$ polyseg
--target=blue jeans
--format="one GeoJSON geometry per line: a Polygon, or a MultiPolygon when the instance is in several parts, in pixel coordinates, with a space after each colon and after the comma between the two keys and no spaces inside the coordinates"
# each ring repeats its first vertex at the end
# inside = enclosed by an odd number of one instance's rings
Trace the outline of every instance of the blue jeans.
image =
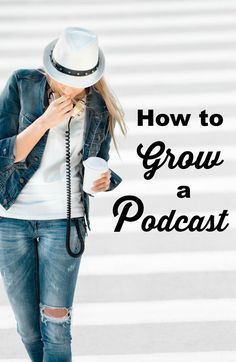
{"type": "MultiPolygon", "coordinates": [[[[0,216],[0,270],[4,286],[17,323],[17,330],[29,356],[33,362],[72,362],[71,343],[71,321],[73,300],[80,263],[82,256],[75,258],[69,255],[66,249],[66,227],[67,219],[37,220],[29,220],[4,217],[0,216]]],[[[87,235],[87,231],[84,217],[71,218],[71,228],[70,245],[73,252],[78,253],[80,249],[80,242],[76,226],[77,221],[84,240],[87,235]]]]}

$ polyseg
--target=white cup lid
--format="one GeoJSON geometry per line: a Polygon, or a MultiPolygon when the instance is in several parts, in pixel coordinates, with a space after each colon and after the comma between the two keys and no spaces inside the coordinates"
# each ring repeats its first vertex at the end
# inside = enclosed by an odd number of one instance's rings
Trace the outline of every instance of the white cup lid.
{"type": "Polygon", "coordinates": [[[92,169],[97,170],[103,169],[108,167],[107,161],[99,157],[94,157],[92,156],[83,161],[84,166],[85,166],[92,169]]]}

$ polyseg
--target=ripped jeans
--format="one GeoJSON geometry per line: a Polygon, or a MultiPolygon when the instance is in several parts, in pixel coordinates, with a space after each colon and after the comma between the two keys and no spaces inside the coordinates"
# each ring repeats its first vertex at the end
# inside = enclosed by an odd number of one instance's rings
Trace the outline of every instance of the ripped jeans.
{"type": "MultiPolygon", "coordinates": [[[[66,227],[67,219],[37,220],[28,220],[4,217],[0,216],[0,270],[6,292],[17,323],[17,330],[32,362],[72,362],[71,341],[71,327],[72,307],[77,278],[82,255],[76,258],[69,255],[66,249],[66,227]]],[[[87,235],[87,231],[84,216],[71,219],[71,225],[70,248],[74,253],[78,253],[80,249],[80,243],[76,226],[76,218],[84,240],[87,235]]]]}

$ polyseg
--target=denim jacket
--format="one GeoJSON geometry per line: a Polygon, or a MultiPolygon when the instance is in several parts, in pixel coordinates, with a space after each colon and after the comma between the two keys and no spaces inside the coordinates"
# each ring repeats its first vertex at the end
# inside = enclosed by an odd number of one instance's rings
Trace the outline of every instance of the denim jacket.
{"type": "MultiPolygon", "coordinates": [[[[49,104],[47,95],[48,83],[45,76],[36,69],[22,69],[24,68],[13,71],[6,83],[0,96],[0,204],[7,210],[12,205],[23,188],[40,166],[47,139],[50,128],[44,134],[24,160],[15,163],[14,147],[17,134],[22,131],[44,113],[49,104]]],[[[89,156],[95,156],[100,157],[108,161],[111,137],[108,127],[108,110],[104,100],[94,86],[91,86],[87,95],[87,104],[83,147],[81,151],[82,155],[82,160],[86,160],[89,156]]],[[[89,196],[94,196],[83,191],[83,185],[84,167],[82,162],[80,162],[79,175],[79,179],[81,194],[81,200],[84,207],[87,226],[91,231],[89,217],[89,196]]],[[[110,168],[111,174],[109,191],[117,187],[123,179],[110,168]]]]}

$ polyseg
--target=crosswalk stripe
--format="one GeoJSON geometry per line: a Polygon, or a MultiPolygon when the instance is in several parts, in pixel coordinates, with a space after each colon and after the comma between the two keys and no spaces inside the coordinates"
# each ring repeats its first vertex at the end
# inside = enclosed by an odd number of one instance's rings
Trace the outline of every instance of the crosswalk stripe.
{"type": "MultiPolygon", "coordinates": [[[[130,354],[115,354],[93,355],[89,355],[73,356],[73,362],[191,362],[235,362],[236,358],[236,351],[218,350],[217,351],[195,352],[180,352],[166,353],[130,354]]],[[[19,362],[19,359],[1,359],[0,357],[0,362],[19,362]]],[[[29,362],[29,359],[21,359],[20,362],[29,362]]]]}
{"type": "Polygon", "coordinates": [[[236,252],[232,250],[228,251],[218,251],[210,250],[211,251],[178,252],[145,254],[145,253],[140,254],[100,255],[84,255],[80,268],[80,272],[81,276],[96,275],[136,275],[143,274],[143,275],[155,273],[172,273],[216,271],[236,271],[236,252]]]}
{"type": "Polygon", "coordinates": [[[110,80],[114,86],[118,86],[123,85],[127,86],[132,84],[132,87],[136,85],[137,86],[142,82],[142,86],[155,84],[161,83],[166,85],[173,84],[203,84],[207,83],[208,84],[222,82],[226,83],[229,82],[235,82],[236,78],[236,71],[225,69],[227,70],[211,70],[179,71],[175,73],[166,71],[156,71],[152,73],[150,78],[148,71],[139,72],[138,78],[136,73],[129,72],[128,74],[124,74],[122,78],[119,74],[112,74],[112,71],[109,76],[110,80]]]}
{"type": "Polygon", "coordinates": [[[171,105],[171,107],[185,107],[196,106],[201,107],[200,110],[209,106],[218,107],[222,105],[235,106],[235,101],[236,91],[225,91],[219,92],[218,90],[209,92],[202,91],[201,93],[193,94],[189,93],[167,94],[159,94],[147,93],[145,98],[144,96],[139,94],[135,95],[122,95],[122,93],[117,90],[116,92],[122,105],[124,109],[131,109],[129,108],[137,109],[137,103],[140,110],[142,107],[151,107],[153,108],[161,105],[162,109],[171,105]]]}
{"type": "MultiPolygon", "coordinates": [[[[214,11],[227,9],[227,6],[232,11],[236,9],[236,4],[233,2],[223,2],[215,0],[213,4],[212,1],[208,1],[198,0],[198,2],[186,1],[173,2],[161,1],[158,2],[148,1],[136,3],[135,9],[132,3],[127,3],[121,7],[118,4],[110,3],[108,7],[106,3],[93,4],[87,3],[82,7],[78,4],[74,3],[73,12],[78,12],[79,15],[88,14],[91,10],[94,14],[101,15],[119,12],[120,15],[129,13],[130,12],[134,15],[140,13],[145,15],[145,12],[153,11],[151,12],[173,12],[177,13],[185,11],[194,11],[196,10],[201,11],[214,10],[214,11]]],[[[26,6],[14,6],[14,13],[12,13],[12,6],[3,6],[4,16],[10,16],[14,19],[14,16],[26,16],[36,12],[37,16],[45,15],[45,8],[39,3],[35,3],[33,7],[26,6]]],[[[61,15],[71,15],[71,8],[62,3],[57,7],[50,4],[47,5],[47,12],[52,13],[55,17],[61,15]]]]}
{"type": "MultiPolygon", "coordinates": [[[[158,70],[161,65],[165,64],[166,68],[171,70],[176,64],[191,67],[191,61],[194,64],[198,64],[205,68],[208,64],[215,63],[216,56],[218,61],[217,66],[217,70],[222,73],[221,69],[226,67],[224,62],[233,62],[236,58],[236,52],[233,50],[227,50],[223,49],[220,51],[200,49],[196,51],[188,51],[180,49],[178,52],[168,51],[162,51],[154,52],[148,51],[144,53],[140,54],[136,51],[132,52],[128,57],[128,55],[124,58],[124,54],[115,54],[110,51],[106,51],[107,64],[113,67],[117,66],[123,69],[121,77],[125,80],[124,74],[131,73],[133,69],[126,69],[127,66],[133,65],[134,59],[135,57],[135,65],[155,65],[157,70],[158,70]]],[[[24,53],[18,54],[18,58],[23,63],[27,64],[32,62],[36,64],[39,60],[40,56],[40,52],[35,47],[35,52],[39,55],[31,54],[27,56],[24,53]]],[[[6,70],[9,69],[16,64],[14,59],[12,59],[11,55],[6,52],[3,56],[2,54],[0,66],[6,70]]],[[[30,50],[32,49],[33,44],[29,44],[25,42],[21,49],[30,50]]],[[[229,72],[228,68],[224,69],[229,72]]],[[[191,70],[194,74],[195,70],[191,70]]],[[[17,48],[17,42],[16,44],[16,50],[17,48]]]]}
{"type": "MultiPolygon", "coordinates": [[[[211,31],[218,30],[222,27],[234,29],[235,23],[235,14],[230,11],[228,13],[216,14],[206,13],[202,12],[202,14],[190,13],[188,17],[184,16],[181,14],[177,17],[170,14],[167,19],[158,15],[156,11],[156,16],[152,16],[155,12],[150,9],[147,17],[144,17],[138,13],[132,13],[133,18],[129,18],[129,21],[125,22],[121,32],[127,31],[133,29],[140,30],[140,22],[142,22],[143,29],[154,30],[158,31],[159,28],[163,34],[166,30],[181,31],[189,29],[190,30],[195,26],[202,26],[197,30],[201,32],[203,26],[207,26],[206,31],[211,31]],[[157,22],[157,15],[159,20],[157,22]]],[[[105,34],[104,27],[100,19],[90,17],[92,16],[86,12],[83,17],[88,27],[92,24],[94,28],[98,29],[101,34],[105,34]]],[[[111,32],[119,30],[121,20],[118,14],[116,18],[113,13],[113,17],[111,21],[103,12],[100,17],[106,16],[106,26],[108,26],[111,32]]],[[[42,29],[41,39],[49,39],[46,30],[50,31],[49,34],[53,34],[54,32],[46,22],[46,29],[42,29]]],[[[47,14],[39,14],[41,7],[37,11],[37,17],[36,21],[41,21],[40,16],[42,16],[45,22],[52,15],[49,11],[47,14]]],[[[11,21],[16,21],[19,17],[18,12],[11,14],[11,21]]],[[[61,15],[65,13],[66,10],[71,10],[67,7],[64,9],[54,7],[53,13],[57,9],[59,9],[61,15]]],[[[4,10],[0,15],[0,19],[7,16],[7,10],[4,10]]],[[[19,29],[19,33],[16,34],[16,38],[24,31],[25,27],[19,29]]],[[[37,29],[33,28],[31,36],[38,33],[37,29]]],[[[31,9],[30,15],[34,17],[34,13],[31,9]]],[[[58,19],[57,26],[60,24],[61,20],[58,19]]],[[[13,34],[13,30],[9,29],[10,33],[13,34]]],[[[3,29],[2,35],[7,31],[3,29]]],[[[81,14],[81,10],[77,11],[82,15],[81,14]]],[[[24,10],[21,5],[21,10],[24,10]]],[[[123,14],[127,16],[127,13],[123,14]]]]}
{"type": "MultiPolygon", "coordinates": [[[[162,155],[159,156],[162,162],[164,161],[165,153],[168,148],[171,148],[171,153],[175,155],[175,163],[182,152],[189,152],[189,151],[193,153],[193,159],[196,160],[197,156],[200,151],[204,151],[206,156],[206,153],[210,151],[213,152],[212,160],[217,151],[222,152],[218,160],[236,160],[236,147],[233,145],[219,145],[221,146],[213,145],[207,145],[192,146],[184,145],[181,147],[176,147],[169,145],[167,140],[165,143],[165,150],[162,155]]],[[[122,164],[124,162],[127,164],[131,164],[142,165],[143,159],[137,155],[137,147],[133,150],[128,149],[120,150],[121,160],[119,159],[117,154],[113,153],[110,158],[110,162],[118,164],[122,164]],[[121,158],[124,156],[125,160],[121,158]]],[[[137,146],[141,143],[143,146],[140,153],[145,154],[149,146],[154,142],[164,142],[156,132],[156,139],[154,138],[155,134],[154,132],[152,140],[148,141],[148,139],[144,140],[137,140],[137,146]]],[[[152,156],[156,154],[160,147],[156,146],[157,147],[151,152],[152,156]]],[[[156,160],[154,159],[147,164],[150,165],[156,160]]],[[[167,167],[169,159],[168,160],[163,167],[167,167]]],[[[219,167],[221,166],[215,166],[215,168],[219,167]]],[[[184,178],[187,176],[183,174],[184,178]]],[[[192,165],[191,168],[195,168],[192,165]]],[[[204,160],[205,157],[201,158],[204,160]]],[[[152,127],[155,129],[155,126],[152,127]]]]}
{"type": "MultiPolygon", "coordinates": [[[[127,196],[128,200],[122,202],[119,199],[119,214],[115,217],[111,215],[105,217],[93,216],[91,222],[91,232],[95,231],[96,235],[101,233],[106,235],[107,232],[113,232],[115,228],[122,209],[129,201],[129,195],[133,195],[141,199],[145,208],[145,203],[142,199],[143,192],[130,188],[129,191],[124,192],[121,185],[120,186],[121,192],[117,192],[112,195],[113,203],[121,197],[127,196]]],[[[227,210],[227,214],[224,219],[223,226],[224,228],[228,224],[228,229],[236,229],[236,213],[235,209],[228,210],[227,204],[224,208],[220,204],[218,210],[199,210],[194,207],[195,211],[193,212],[185,212],[184,207],[176,209],[171,225],[173,225],[179,216],[185,215],[189,218],[187,222],[189,223],[191,218],[196,215],[204,217],[204,221],[202,227],[205,225],[210,215],[214,215],[214,227],[218,224],[220,217],[220,213],[222,213],[224,209],[227,210]]],[[[121,237],[125,237],[126,233],[133,233],[134,237],[137,234],[143,233],[143,237],[146,238],[148,233],[153,233],[160,239],[161,235],[155,227],[149,231],[144,232],[141,227],[143,219],[149,215],[153,215],[157,223],[160,218],[165,215],[169,215],[172,209],[170,205],[167,210],[161,212],[159,207],[157,206],[152,209],[146,211],[136,220],[132,222],[124,222],[120,232],[121,237]]],[[[133,202],[131,209],[128,213],[128,215],[136,215],[137,209],[137,204],[133,202]]],[[[225,188],[226,192],[233,192],[230,188],[228,189],[226,183],[225,188]]],[[[182,224],[181,228],[185,228],[188,224],[182,224]]],[[[103,195],[96,195],[97,199],[103,195]]],[[[206,233],[208,231],[204,230],[202,232],[206,233]]],[[[227,233],[227,229],[223,231],[227,233]]],[[[215,233],[220,232],[215,230],[215,233]]],[[[214,184],[212,181],[212,188],[214,184]]],[[[192,204],[195,205],[196,201],[192,204]]],[[[173,191],[173,197],[175,196],[173,191]]],[[[196,193],[196,199],[198,196],[196,193]]],[[[199,233],[197,230],[195,233],[199,233]]]]}
{"type": "Polygon", "coordinates": [[[211,84],[223,82],[225,83],[230,82],[234,83],[236,80],[236,71],[228,70],[202,70],[198,71],[179,71],[175,73],[166,71],[160,71],[152,72],[151,78],[148,71],[139,72],[139,76],[135,73],[129,72],[128,74],[124,73],[122,77],[118,74],[109,74],[109,79],[115,87],[123,85],[128,86],[132,83],[132,87],[141,83],[142,83],[142,86],[147,85],[154,85],[158,83],[160,84],[163,83],[167,85],[170,84],[194,84],[203,83],[211,84]]]}
{"type": "MultiPolygon", "coordinates": [[[[137,325],[149,323],[173,323],[219,321],[236,321],[236,309],[235,307],[236,299],[232,298],[220,298],[218,299],[197,299],[187,300],[183,299],[154,301],[141,301],[125,302],[103,303],[74,303],[72,313],[72,326],[91,326],[128,325],[132,324],[137,325]]],[[[0,306],[0,314],[1,320],[0,329],[9,329],[14,328],[16,323],[14,315],[9,306],[0,306]]]]}
{"type": "MultiPolygon", "coordinates": [[[[179,44],[185,44],[183,43],[193,42],[196,44],[207,44],[210,42],[216,44],[221,41],[226,41],[224,40],[235,42],[236,37],[236,33],[228,30],[224,31],[218,31],[218,30],[211,33],[197,33],[185,32],[179,33],[178,31],[175,35],[175,42],[179,44]]],[[[161,44],[169,45],[173,44],[173,34],[165,34],[161,33],[157,37],[155,33],[148,36],[142,33],[137,36],[136,34],[132,35],[128,34],[125,35],[125,42],[126,46],[130,45],[135,46],[139,46],[143,44],[152,46],[157,45],[163,45],[161,44]]],[[[114,42],[118,48],[124,45],[124,39],[118,34],[111,34],[107,33],[101,38],[100,43],[101,47],[105,47],[114,46],[114,42]]],[[[21,24],[21,31],[27,29],[31,29],[35,25],[36,20],[25,23],[17,20],[11,23],[10,22],[6,24],[0,23],[0,33],[4,27],[6,32],[6,29],[14,27],[16,32],[18,28],[21,24]]],[[[12,49],[12,45],[5,39],[1,40],[2,44],[2,50],[6,51],[12,49]]],[[[37,40],[37,49],[44,48],[45,42],[41,38],[37,40]]],[[[58,19],[55,24],[51,24],[54,22],[50,20],[50,28],[54,26],[60,29],[60,23],[58,19]]],[[[30,47],[36,47],[34,40],[27,40],[27,45],[30,47]]],[[[69,26],[70,22],[66,23],[63,19],[61,22],[61,26],[69,26]]],[[[22,43],[15,46],[19,49],[23,48],[22,47],[22,43]]],[[[122,22],[119,24],[122,25],[122,22]]]]}
{"type": "MultiPolygon", "coordinates": [[[[184,136],[182,135],[190,134],[194,135],[198,134],[202,136],[206,134],[206,128],[201,126],[200,122],[196,122],[199,116],[200,108],[198,113],[192,112],[191,114],[192,122],[190,121],[188,127],[183,127],[179,128],[170,124],[167,126],[157,126],[155,119],[158,114],[163,112],[157,106],[156,111],[154,108],[154,114],[156,114],[154,118],[154,126],[149,126],[146,124],[143,126],[137,126],[137,110],[135,110],[131,113],[135,116],[133,117],[132,115],[133,121],[129,121],[127,125],[128,135],[129,139],[134,138],[137,140],[137,135],[143,136],[152,136],[157,135],[157,140],[164,136],[175,135],[177,139],[184,136]],[[157,127],[157,131],[155,133],[152,129],[157,127]]],[[[210,131],[208,129],[207,134],[216,136],[220,134],[223,144],[225,139],[227,140],[227,132],[234,131],[236,130],[236,123],[234,117],[224,116],[224,109],[221,113],[224,118],[224,122],[220,127],[220,132],[218,127],[212,127],[210,131]]],[[[116,137],[123,141],[123,134],[118,130],[116,137]]],[[[199,144],[198,149],[202,148],[201,147],[201,143],[203,143],[199,137],[199,144]]],[[[208,143],[209,150],[212,144],[208,143]]],[[[185,115],[189,112],[181,112],[185,115]]],[[[227,148],[229,146],[225,145],[223,146],[227,148]]],[[[231,157],[231,156],[229,151],[228,156],[231,157]]],[[[171,110],[168,114],[173,113],[171,110]]],[[[127,120],[127,113],[125,116],[127,120]]],[[[216,147],[214,143],[213,147],[216,147]]],[[[222,147],[222,143],[221,145],[218,147],[222,147]]],[[[235,110],[236,112],[236,105],[235,110]]],[[[144,111],[147,112],[147,110],[144,111]]]]}

